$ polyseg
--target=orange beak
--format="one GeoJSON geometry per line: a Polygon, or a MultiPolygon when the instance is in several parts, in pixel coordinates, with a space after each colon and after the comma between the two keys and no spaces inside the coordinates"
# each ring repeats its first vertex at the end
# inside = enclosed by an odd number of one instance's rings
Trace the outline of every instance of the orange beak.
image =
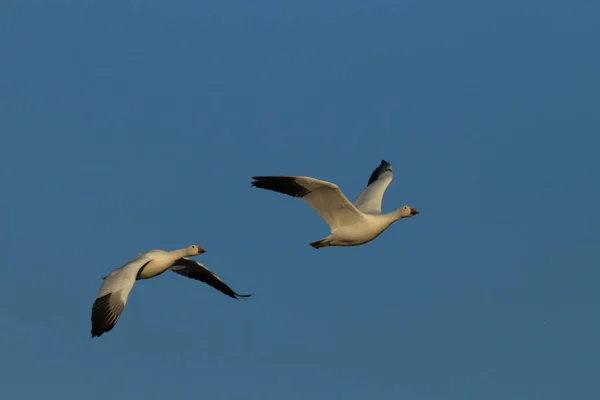
{"type": "Polygon", "coordinates": [[[199,254],[205,253],[206,251],[206,250],[198,246],[199,250],[199,254]]]}
{"type": "Polygon", "coordinates": [[[411,216],[419,214],[419,211],[411,207],[411,216]]]}

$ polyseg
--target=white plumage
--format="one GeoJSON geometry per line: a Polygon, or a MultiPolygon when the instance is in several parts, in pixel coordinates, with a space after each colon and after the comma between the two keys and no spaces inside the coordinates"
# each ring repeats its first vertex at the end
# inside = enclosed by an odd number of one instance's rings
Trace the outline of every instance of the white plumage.
{"type": "Polygon", "coordinates": [[[247,297],[251,295],[241,295],[235,292],[216,275],[202,264],[186,257],[197,255],[206,251],[197,245],[192,245],[185,248],[172,251],[167,251],[160,249],[156,249],[140,254],[134,259],[126,263],[120,268],[114,270],[107,275],[103,277],[103,283],[94,302],[91,315],[92,327],[91,331],[92,337],[100,336],[114,328],[124,309],[129,295],[136,281],[142,279],[148,279],[159,275],[169,269],[181,275],[204,282],[232,298],[242,298],[247,297]]]}
{"type": "Polygon", "coordinates": [[[252,186],[285,194],[290,196],[302,198],[313,208],[330,227],[330,235],[320,240],[310,243],[315,248],[331,246],[354,246],[366,243],[376,238],[393,223],[402,218],[409,218],[420,212],[410,206],[406,205],[386,214],[381,213],[382,200],[384,192],[392,180],[393,174],[391,164],[382,159],[380,166],[373,171],[369,179],[367,186],[359,195],[354,204],[350,202],[337,185],[310,177],[302,176],[254,176],[252,186]]]}

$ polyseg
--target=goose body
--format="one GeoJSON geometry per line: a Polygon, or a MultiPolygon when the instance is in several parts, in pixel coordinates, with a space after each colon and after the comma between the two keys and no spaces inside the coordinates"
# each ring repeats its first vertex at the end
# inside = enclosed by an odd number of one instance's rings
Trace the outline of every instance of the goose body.
{"type": "Polygon", "coordinates": [[[122,314],[129,295],[134,285],[137,280],[154,278],[168,270],[172,270],[180,275],[201,281],[220,291],[226,295],[235,299],[248,297],[251,295],[241,295],[235,292],[216,275],[202,264],[187,257],[204,253],[206,251],[195,244],[185,248],[172,251],[167,251],[160,249],[156,249],[141,253],[135,258],[102,278],[103,283],[92,306],[91,320],[92,324],[91,333],[93,338],[99,336],[113,329],[122,314]]]}
{"type": "Polygon", "coordinates": [[[355,246],[364,244],[371,241],[377,237],[397,220],[412,217],[420,212],[407,204],[385,215],[380,211],[384,192],[392,180],[393,174],[391,164],[383,159],[380,165],[373,171],[368,181],[367,187],[360,193],[354,203],[350,202],[337,185],[326,181],[304,176],[253,176],[252,186],[281,193],[294,197],[302,198],[314,209],[329,226],[331,234],[320,240],[310,243],[311,247],[318,248],[332,246],[355,246]]]}

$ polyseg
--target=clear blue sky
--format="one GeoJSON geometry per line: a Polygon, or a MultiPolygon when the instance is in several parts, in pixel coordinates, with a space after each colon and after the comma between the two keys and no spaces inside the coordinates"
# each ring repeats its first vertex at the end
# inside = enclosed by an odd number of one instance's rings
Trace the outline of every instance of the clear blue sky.
{"type": "Polygon", "coordinates": [[[600,398],[600,309],[598,234],[600,226],[600,51],[599,3],[595,1],[314,1],[52,1],[4,1],[0,7],[0,172],[2,180],[0,314],[0,394],[6,399],[240,399],[583,400],[600,398]],[[384,212],[407,203],[422,211],[418,217],[398,222],[375,241],[361,247],[313,249],[307,244],[328,234],[327,227],[303,201],[250,187],[251,175],[298,174],[334,181],[354,200],[381,159],[391,161],[396,175],[384,198],[384,212]],[[208,249],[200,258],[237,291],[254,295],[249,301],[237,302],[200,283],[171,274],[136,284],[118,327],[100,338],[90,338],[90,309],[101,282],[100,277],[142,251],[158,247],[172,250],[195,242],[208,249]]]}

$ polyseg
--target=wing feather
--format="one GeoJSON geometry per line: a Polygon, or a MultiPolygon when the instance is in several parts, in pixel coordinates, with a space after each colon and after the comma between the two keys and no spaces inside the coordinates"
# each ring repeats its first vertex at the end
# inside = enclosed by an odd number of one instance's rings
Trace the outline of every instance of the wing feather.
{"type": "Polygon", "coordinates": [[[138,272],[153,260],[140,254],[139,256],[127,263],[122,267],[113,271],[103,278],[103,283],[92,306],[91,319],[92,324],[91,333],[92,337],[98,337],[107,332],[113,329],[123,312],[129,295],[135,283],[138,272]]]}
{"type": "Polygon", "coordinates": [[[368,181],[368,185],[357,197],[356,201],[354,203],[357,209],[366,214],[380,214],[382,210],[382,202],[384,193],[393,178],[393,172],[391,164],[384,160],[382,160],[380,165],[373,171],[368,181]]]}
{"type": "Polygon", "coordinates": [[[174,272],[186,277],[200,281],[209,285],[230,297],[237,299],[250,297],[250,294],[238,294],[233,290],[213,272],[202,264],[186,257],[178,259],[170,269],[174,272]]]}
{"type": "Polygon", "coordinates": [[[330,182],[324,181],[309,177],[301,176],[255,176],[251,186],[281,193],[294,197],[299,197],[306,201],[320,216],[329,226],[332,232],[343,226],[352,224],[360,220],[363,216],[359,210],[353,205],[343,193],[338,186],[330,182]]]}

